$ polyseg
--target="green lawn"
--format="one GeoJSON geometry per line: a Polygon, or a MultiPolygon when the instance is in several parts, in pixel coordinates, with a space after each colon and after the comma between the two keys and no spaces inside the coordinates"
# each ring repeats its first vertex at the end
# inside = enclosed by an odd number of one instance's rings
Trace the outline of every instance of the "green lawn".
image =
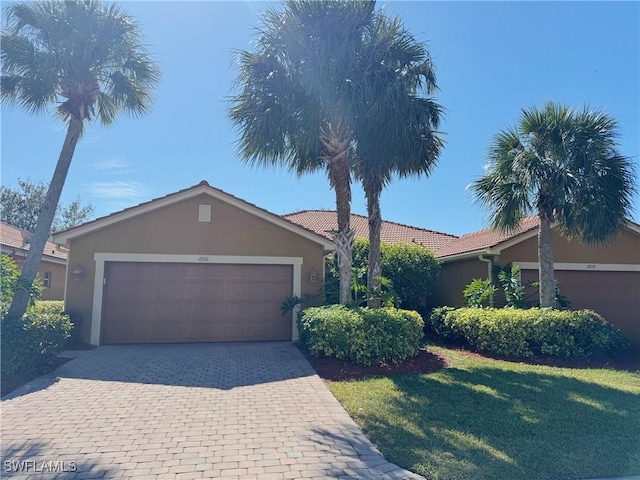
{"type": "Polygon", "coordinates": [[[527,365],[474,357],[443,348],[429,347],[432,351],[450,358],[453,364],[435,373],[420,375],[402,375],[331,383],[330,389],[368,436],[389,460],[434,480],[479,479],[514,480],[573,479],[640,474],[640,372],[633,373],[599,369],[574,369],[527,365]]]}

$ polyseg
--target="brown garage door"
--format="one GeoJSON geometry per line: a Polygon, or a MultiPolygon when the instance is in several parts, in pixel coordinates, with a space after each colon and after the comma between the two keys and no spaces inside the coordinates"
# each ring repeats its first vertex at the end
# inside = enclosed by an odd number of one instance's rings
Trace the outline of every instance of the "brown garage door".
{"type": "Polygon", "coordinates": [[[292,294],[292,267],[287,265],[200,264],[111,262],[106,264],[106,282],[104,300],[102,343],[112,344],[129,343],[162,343],[187,342],[291,340],[291,314],[283,317],[280,310],[281,303],[292,294]]]}
{"type": "MultiPolygon", "coordinates": [[[[599,313],[607,320],[631,337],[640,339],[640,272],[584,271],[569,271],[559,270],[554,273],[561,293],[570,301],[572,309],[590,309],[599,313]]],[[[523,282],[537,279],[537,271],[525,270],[522,275],[523,282]]]]}

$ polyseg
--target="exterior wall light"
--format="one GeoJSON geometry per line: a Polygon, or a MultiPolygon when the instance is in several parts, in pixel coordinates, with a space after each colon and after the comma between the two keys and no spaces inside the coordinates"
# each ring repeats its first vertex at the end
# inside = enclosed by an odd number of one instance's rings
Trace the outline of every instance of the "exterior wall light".
{"type": "Polygon", "coordinates": [[[72,273],[73,273],[73,277],[75,281],[81,281],[84,277],[85,271],[80,264],[78,264],[72,273]]]}
{"type": "Polygon", "coordinates": [[[312,268],[309,273],[309,282],[312,283],[317,283],[317,272],[312,268]]]}

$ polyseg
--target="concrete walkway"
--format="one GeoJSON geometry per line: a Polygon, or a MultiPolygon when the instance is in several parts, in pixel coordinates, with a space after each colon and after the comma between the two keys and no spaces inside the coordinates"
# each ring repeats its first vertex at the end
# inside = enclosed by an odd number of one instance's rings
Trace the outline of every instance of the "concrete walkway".
{"type": "Polygon", "coordinates": [[[93,478],[180,479],[204,478],[261,480],[311,478],[367,479],[422,478],[386,461],[345,412],[294,345],[283,342],[266,343],[106,346],[91,351],[67,352],[76,358],[49,375],[41,377],[4,397],[2,404],[2,478],[93,478]]]}

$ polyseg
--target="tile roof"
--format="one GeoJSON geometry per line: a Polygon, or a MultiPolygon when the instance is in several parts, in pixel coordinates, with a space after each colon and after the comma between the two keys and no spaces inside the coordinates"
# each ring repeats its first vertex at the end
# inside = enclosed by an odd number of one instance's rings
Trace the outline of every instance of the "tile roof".
{"type": "Polygon", "coordinates": [[[488,249],[538,227],[539,223],[539,219],[536,215],[523,219],[517,228],[509,232],[503,232],[492,228],[488,228],[475,232],[463,235],[437,250],[436,256],[440,258],[465,253],[488,249]]]}
{"type": "MultiPolygon", "coordinates": [[[[388,243],[417,243],[431,249],[436,250],[455,240],[457,236],[383,220],[381,231],[381,241],[388,243]]],[[[331,240],[332,236],[328,231],[337,230],[337,216],[335,211],[327,210],[305,210],[284,215],[283,218],[315,232],[331,240]]],[[[366,216],[352,213],[350,223],[358,238],[368,238],[369,233],[368,220],[366,216]]]]}
{"type": "MultiPolygon", "coordinates": [[[[23,241],[22,230],[0,221],[0,245],[5,248],[2,250],[19,251],[21,250],[25,252],[29,250],[29,244],[24,245],[23,241]]],[[[47,241],[43,254],[44,256],[51,257],[63,260],[67,260],[67,253],[59,250],[55,244],[47,241]]]]}

